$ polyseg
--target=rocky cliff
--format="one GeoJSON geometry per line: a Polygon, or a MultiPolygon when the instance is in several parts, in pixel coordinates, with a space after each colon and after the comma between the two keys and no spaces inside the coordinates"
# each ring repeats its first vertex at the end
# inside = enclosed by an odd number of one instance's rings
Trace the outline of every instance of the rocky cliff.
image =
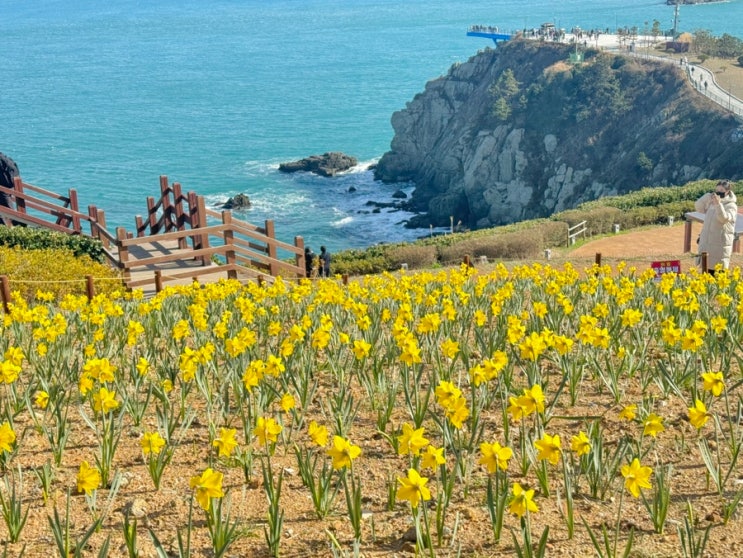
{"type": "Polygon", "coordinates": [[[385,153],[375,171],[375,178],[387,182],[413,181],[416,186],[409,208],[426,213],[410,223],[414,226],[449,225],[451,216],[475,229],[545,216],[601,196],[619,194],[650,185],[671,185],[707,177],[739,178],[743,176],[743,128],[732,116],[697,93],[689,86],[679,66],[587,50],[581,63],[571,63],[572,46],[516,40],[478,54],[465,63],[453,66],[447,75],[428,83],[424,90],[391,118],[395,134],[389,152],[385,153]]]}

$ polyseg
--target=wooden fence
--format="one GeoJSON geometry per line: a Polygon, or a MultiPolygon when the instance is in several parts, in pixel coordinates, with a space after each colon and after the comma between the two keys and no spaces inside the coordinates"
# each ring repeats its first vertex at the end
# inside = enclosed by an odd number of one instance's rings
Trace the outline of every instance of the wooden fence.
{"type": "Polygon", "coordinates": [[[260,227],[233,218],[231,211],[217,212],[206,208],[204,198],[191,191],[183,195],[180,183],[169,184],[166,176],[160,176],[160,199],[148,197],[146,217],[136,216],[134,234],[119,226],[114,236],[106,229],[105,211],[90,205],[87,214],[79,212],[77,192],[71,189],[66,197],[23,182],[19,177],[14,180],[14,188],[0,187],[0,193],[7,196],[8,207],[0,205],[0,220],[7,226],[18,224],[45,228],[62,233],[88,235],[101,241],[109,261],[121,270],[127,287],[159,290],[167,281],[190,280],[217,280],[220,276],[245,280],[261,280],[264,276],[305,277],[304,245],[302,237],[295,237],[293,245],[276,240],[274,223],[269,219],[260,227]],[[89,233],[83,231],[83,223],[88,223],[89,233]]]}
{"type": "Polygon", "coordinates": [[[116,238],[106,228],[105,212],[93,205],[89,205],[87,214],[80,212],[76,190],[70,189],[66,197],[22,181],[21,177],[15,177],[13,189],[0,186],[0,195],[5,194],[9,207],[0,205],[0,223],[9,226],[20,224],[28,226],[45,228],[58,232],[69,234],[86,235],[101,241],[106,256],[110,263],[117,265],[118,259],[114,245],[116,238]],[[83,222],[88,224],[89,234],[83,230],[83,222]]]}
{"type": "Polygon", "coordinates": [[[587,222],[585,220],[573,226],[568,228],[567,235],[567,245],[568,247],[575,244],[576,239],[580,234],[585,238],[587,231],[587,222]]]}

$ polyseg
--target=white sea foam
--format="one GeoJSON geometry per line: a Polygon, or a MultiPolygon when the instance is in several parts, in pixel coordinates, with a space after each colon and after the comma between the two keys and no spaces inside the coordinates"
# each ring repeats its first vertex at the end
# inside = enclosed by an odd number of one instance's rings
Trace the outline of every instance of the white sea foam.
{"type": "Polygon", "coordinates": [[[335,221],[331,221],[330,225],[336,228],[342,227],[346,225],[351,224],[354,220],[354,218],[350,216],[346,216],[339,220],[335,221]]]}
{"type": "Polygon", "coordinates": [[[280,163],[277,161],[270,161],[251,160],[243,162],[243,170],[248,174],[266,175],[278,170],[280,163]]]}
{"type": "Polygon", "coordinates": [[[379,158],[375,158],[368,161],[359,161],[356,165],[345,171],[338,174],[343,175],[363,173],[369,171],[369,166],[376,164],[379,160],[379,158]]]}

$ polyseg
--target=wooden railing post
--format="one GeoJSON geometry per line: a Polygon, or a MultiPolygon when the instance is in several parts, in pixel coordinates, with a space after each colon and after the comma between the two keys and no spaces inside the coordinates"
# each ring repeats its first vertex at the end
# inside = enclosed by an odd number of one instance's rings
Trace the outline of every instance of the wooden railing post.
{"type": "Polygon", "coordinates": [[[9,279],[7,275],[2,275],[0,278],[0,295],[2,298],[3,308],[5,313],[9,313],[9,305],[11,300],[11,296],[9,283],[9,279]]]}
{"type": "Polygon", "coordinates": [[[143,236],[144,236],[144,232],[146,228],[143,218],[139,215],[135,215],[135,230],[137,234],[138,237],[143,236]]]}
{"type": "Polygon", "coordinates": [[[88,301],[92,301],[95,296],[94,279],[92,275],[86,275],[86,292],[88,301]]]}
{"type": "MultiPolygon", "coordinates": [[[[25,200],[19,197],[15,198],[16,205],[16,209],[19,213],[26,214],[26,204],[25,200]]],[[[14,188],[16,192],[22,194],[24,190],[22,179],[19,177],[14,177],[14,188]]]]}
{"type": "Polygon", "coordinates": [[[159,293],[163,290],[162,272],[161,270],[156,270],[155,273],[155,287],[156,293],[159,293]]]}
{"type": "Polygon", "coordinates": [[[277,246],[274,241],[275,239],[275,229],[273,220],[265,220],[265,233],[268,238],[267,245],[267,254],[270,260],[269,263],[269,273],[275,277],[279,274],[279,267],[277,246]]]}
{"type": "Polygon", "coordinates": [[[298,253],[296,254],[295,261],[296,266],[301,270],[298,276],[301,277],[307,277],[306,270],[306,259],[305,254],[303,237],[299,236],[295,236],[294,243],[298,250],[298,253]]]}
{"type": "Polygon", "coordinates": [[[105,247],[109,249],[110,245],[108,235],[101,235],[99,231],[103,230],[107,231],[107,226],[106,222],[105,211],[101,209],[96,209],[97,226],[99,233],[99,237],[105,247]]]}
{"type": "Polygon", "coordinates": [[[227,227],[223,232],[223,237],[226,249],[225,254],[226,261],[228,268],[228,279],[237,279],[237,272],[235,268],[236,263],[236,259],[234,247],[234,231],[230,228],[232,225],[232,215],[231,211],[227,210],[222,212],[222,223],[227,227]]]}
{"type": "Polygon", "coordinates": [[[82,232],[81,224],[79,216],[77,214],[79,211],[79,206],[77,193],[75,189],[70,189],[69,192],[70,208],[74,213],[72,216],[72,228],[75,233],[81,234],[82,232]]]}
{"type": "Polygon", "coordinates": [[[692,222],[687,219],[685,223],[684,234],[684,240],[683,253],[687,253],[691,251],[692,227],[692,222]]]}
{"type": "Polygon", "coordinates": [[[161,176],[161,189],[162,195],[161,199],[163,215],[163,221],[165,229],[164,232],[171,232],[173,229],[173,222],[172,218],[174,210],[171,198],[172,189],[168,185],[167,177],[161,176]]]}
{"type": "Polygon", "coordinates": [[[601,266],[602,256],[602,254],[600,253],[596,253],[595,256],[595,262],[596,266],[601,266]]]}
{"type": "Polygon", "coordinates": [[[97,209],[95,205],[88,205],[88,214],[90,218],[90,236],[96,239],[101,240],[101,236],[99,228],[98,223],[97,209]]]}
{"type": "Polygon", "coordinates": [[[706,273],[709,269],[708,268],[708,253],[706,252],[702,252],[700,262],[701,266],[701,271],[706,273]]]}
{"type": "MultiPolygon", "coordinates": [[[[196,205],[194,206],[197,208],[196,213],[196,222],[191,224],[196,228],[203,229],[207,227],[207,217],[205,205],[205,201],[203,196],[195,196],[196,205]]],[[[201,234],[193,238],[198,238],[198,249],[205,249],[209,248],[209,238],[208,234],[201,234]]],[[[206,256],[202,256],[202,265],[206,266],[209,264],[209,260],[206,256]]],[[[196,246],[196,241],[194,241],[194,246],[196,246]]]]}
{"type": "Polygon", "coordinates": [[[118,227],[116,230],[117,236],[117,245],[120,265],[123,271],[123,279],[128,288],[128,286],[131,279],[131,272],[127,265],[129,258],[129,254],[128,247],[124,245],[122,241],[127,239],[127,233],[126,229],[122,227],[118,227]]]}
{"type": "MultiPolygon", "coordinates": [[[[147,197],[148,219],[148,225],[150,229],[149,234],[157,234],[158,230],[157,218],[155,206],[155,201],[153,197],[147,197]]],[[[140,231],[138,228],[137,236],[139,237],[146,236],[144,230],[140,231]]]]}

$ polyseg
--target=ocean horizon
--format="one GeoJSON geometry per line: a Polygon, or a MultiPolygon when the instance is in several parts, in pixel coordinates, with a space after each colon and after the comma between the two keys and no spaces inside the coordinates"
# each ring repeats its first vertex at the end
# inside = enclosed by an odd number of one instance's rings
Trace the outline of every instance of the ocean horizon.
{"type": "MultiPolygon", "coordinates": [[[[0,56],[6,83],[0,92],[5,120],[0,135],[0,151],[16,160],[25,181],[59,193],[76,188],[82,208],[92,203],[105,210],[109,226],[134,227],[134,216],[146,212],[146,196],[157,196],[160,174],[204,196],[212,208],[238,193],[248,194],[254,206],[237,217],[258,224],[273,218],[279,239],[289,241],[300,235],[316,252],[323,243],[332,251],[419,238],[431,231],[403,228],[410,214],[385,207],[375,214],[369,202],[390,202],[396,189],[411,193],[414,185],[386,185],[375,182],[368,168],[389,149],[393,134],[389,118],[425,87],[426,82],[445,74],[452,64],[466,60],[493,42],[465,36],[470,25],[492,25],[508,31],[536,27],[549,20],[558,27],[611,30],[621,27],[649,28],[656,19],[665,31],[673,25],[673,7],[660,0],[607,0],[599,3],[582,0],[502,0],[498,2],[459,2],[456,9],[443,0],[363,0],[199,1],[193,0],[127,1],[2,0],[0,56]],[[278,164],[329,151],[341,151],[359,159],[357,168],[334,178],[278,172],[278,164]]],[[[743,0],[680,7],[679,30],[707,29],[716,35],[739,35],[738,22],[743,21],[743,0]]]]}

